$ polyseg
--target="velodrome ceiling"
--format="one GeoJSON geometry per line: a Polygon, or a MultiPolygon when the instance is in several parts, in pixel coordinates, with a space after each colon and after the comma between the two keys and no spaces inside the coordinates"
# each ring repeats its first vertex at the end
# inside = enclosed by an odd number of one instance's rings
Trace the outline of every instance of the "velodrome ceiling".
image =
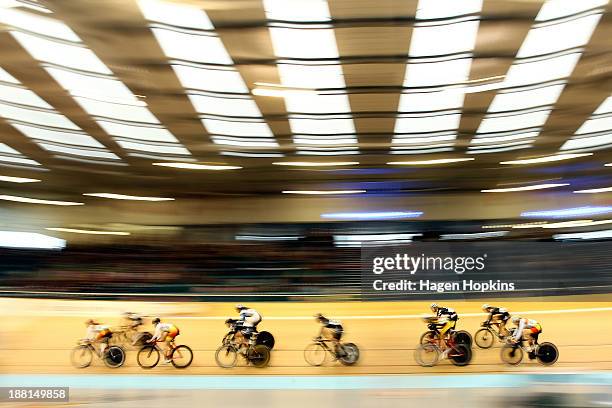
{"type": "Polygon", "coordinates": [[[65,1],[0,0],[0,177],[2,195],[85,203],[101,199],[82,194],[103,193],[182,199],[280,195],[282,191],[358,190],[371,194],[479,193],[483,190],[557,183],[560,192],[610,187],[612,132],[612,7],[607,0],[418,0],[211,0],[207,1],[93,0],[65,1]],[[42,182],[12,183],[11,177],[36,179],[42,182]]]}

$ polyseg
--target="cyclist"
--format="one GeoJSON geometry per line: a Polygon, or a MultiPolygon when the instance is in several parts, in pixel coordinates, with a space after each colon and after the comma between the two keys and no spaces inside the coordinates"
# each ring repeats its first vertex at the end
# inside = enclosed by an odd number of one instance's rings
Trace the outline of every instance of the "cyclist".
{"type": "Polygon", "coordinates": [[[174,339],[180,334],[178,327],[173,324],[169,323],[162,323],[160,319],[157,317],[152,320],[152,323],[155,327],[155,331],[153,337],[147,342],[151,343],[158,342],[163,342],[167,345],[164,354],[165,358],[164,363],[169,364],[171,361],[170,353],[175,347],[174,339]]]}
{"type": "Polygon", "coordinates": [[[505,327],[507,323],[510,318],[510,314],[506,308],[502,307],[493,306],[488,304],[483,304],[482,310],[489,314],[487,321],[497,325],[499,332],[501,336],[506,336],[508,333],[505,327]]]}
{"type": "Polygon", "coordinates": [[[533,319],[529,319],[518,316],[513,316],[512,321],[517,327],[512,339],[514,343],[519,343],[526,339],[528,343],[527,350],[529,354],[529,358],[532,359],[536,358],[535,351],[535,345],[537,342],[539,335],[542,331],[542,327],[540,323],[533,319]]]}
{"type": "Polygon", "coordinates": [[[131,329],[135,329],[142,325],[143,324],[143,320],[141,316],[139,314],[131,312],[125,312],[124,314],[123,312],[123,317],[126,323],[127,323],[126,326],[131,329]]]}
{"type": "Polygon", "coordinates": [[[342,336],[344,332],[343,326],[339,320],[331,320],[325,317],[319,312],[315,317],[315,318],[322,326],[321,336],[326,339],[330,340],[334,344],[334,349],[337,354],[342,352],[342,348],[339,347],[339,343],[342,336]]]}
{"type": "Polygon", "coordinates": [[[94,344],[100,344],[100,356],[104,355],[104,351],[108,346],[108,340],[112,337],[112,333],[109,326],[100,324],[100,323],[92,319],[88,319],[85,323],[87,327],[86,339],[90,341],[94,344]]]}
{"type": "Polygon", "coordinates": [[[450,330],[455,328],[458,319],[458,315],[454,309],[440,306],[435,303],[430,304],[430,309],[435,313],[438,320],[438,324],[442,325],[439,331],[440,333],[440,347],[444,350],[442,358],[446,357],[450,351],[450,348],[446,348],[446,341],[449,334],[450,330]]]}

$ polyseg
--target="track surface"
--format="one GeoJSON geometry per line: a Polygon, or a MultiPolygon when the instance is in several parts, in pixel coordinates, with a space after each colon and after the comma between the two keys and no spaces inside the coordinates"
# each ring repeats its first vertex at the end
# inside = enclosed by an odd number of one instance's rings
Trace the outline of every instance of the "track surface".
{"type": "MultiPolygon", "coordinates": [[[[420,336],[426,329],[419,316],[427,314],[429,302],[253,303],[248,305],[259,309],[265,318],[258,329],[271,331],[277,339],[270,366],[264,369],[242,366],[231,369],[219,369],[214,362],[214,353],[227,329],[223,323],[225,318],[234,315],[232,303],[176,303],[0,299],[0,313],[4,333],[0,340],[0,372],[7,374],[59,373],[122,374],[202,374],[225,375],[239,374],[298,375],[403,374],[517,372],[552,372],[612,370],[612,301],[610,295],[512,300],[480,300],[476,302],[455,301],[443,303],[455,308],[461,316],[457,327],[475,333],[484,317],[479,308],[483,302],[505,305],[512,312],[530,312],[521,314],[539,320],[544,329],[539,341],[552,341],[560,348],[560,358],[554,367],[543,367],[526,359],[519,367],[509,367],[501,364],[498,345],[488,350],[476,349],[471,366],[456,367],[445,361],[432,368],[423,368],[414,363],[413,352],[420,336]],[[107,369],[99,360],[87,369],[77,370],[70,365],[69,354],[77,339],[84,337],[86,318],[92,317],[111,325],[119,324],[119,313],[128,310],[161,317],[178,325],[181,331],[177,343],[190,345],[194,351],[194,363],[187,370],[178,370],[170,366],[161,366],[145,371],[136,365],[134,350],[128,350],[126,366],[116,370],[107,369]],[[321,367],[309,367],[303,359],[303,349],[320,330],[312,317],[317,311],[342,320],[346,330],[344,340],[357,343],[362,351],[359,365],[345,368],[337,363],[329,363],[321,367]]],[[[151,329],[147,322],[144,328],[151,329]]]]}

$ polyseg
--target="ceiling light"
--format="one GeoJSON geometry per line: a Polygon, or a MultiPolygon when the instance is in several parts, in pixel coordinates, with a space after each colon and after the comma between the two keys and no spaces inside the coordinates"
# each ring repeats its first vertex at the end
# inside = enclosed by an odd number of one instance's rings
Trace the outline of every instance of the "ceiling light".
{"type": "Polygon", "coordinates": [[[84,193],[83,196],[91,196],[96,197],[113,199],[122,200],[147,201],[171,201],[175,200],[174,198],[156,197],[139,196],[127,195],[111,193],[84,193]]]}
{"type": "Polygon", "coordinates": [[[580,233],[558,234],[553,236],[554,239],[563,240],[569,240],[582,239],[586,240],[591,239],[608,239],[612,238],[612,230],[604,230],[600,231],[596,231],[580,233]]]}
{"type": "Polygon", "coordinates": [[[240,169],[244,168],[240,166],[224,165],[212,165],[192,163],[172,162],[161,162],[159,163],[153,163],[153,165],[157,166],[177,168],[184,169],[207,170],[228,170],[240,169]]]}
{"type": "Polygon", "coordinates": [[[572,159],[582,157],[593,155],[593,153],[582,153],[578,154],[560,154],[535,158],[527,159],[523,159],[508,161],[500,162],[500,164],[508,165],[515,164],[532,164],[552,162],[572,159]]]}
{"type": "Polygon", "coordinates": [[[102,235],[118,235],[123,236],[130,235],[130,232],[111,231],[107,231],[85,230],[79,229],[63,228],[44,228],[47,230],[60,232],[75,233],[81,234],[102,235]]]}
{"type": "Polygon", "coordinates": [[[64,240],[38,233],[6,231],[0,231],[0,247],[37,249],[63,249],[66,245],[66,241],[64,240]]]}
{"type": "Polygon", "coordinates": [[[373,220],[396,219],[414,218],[419,217],[423,214],[423,212],[417,211],[384,211],[380,212],[375,211],[371,212],[352,212],[330,213],[321,214],[322,218],[330,219],[351,220],[373,220]]]}
{"type": "Polygon", "coordinates": [[[481,190],[481,192],[497,193],[504,192],[510,192],[527,191],[545,189],[553,188],[558,187],[570,185],[567,183],[551,183],[549,184],[544,184],[532,185],[520,187],[507,188],[489,189],[481,190]]]}
{"type": "Polygon", "coordinates": [[[51,205],[66,206],[75,206],[84,205],[84,203],[76,202],[62,201],[58,201],[38,199],[17,196],[5,195],[0,195],[0,200],[28,203],[37,204],[51,205]]]}
{"type": "Polygon", "coordinates": [[[294,162],[273,162],[274,165],[288,166],[307,167],[315,167],[336,166],[340,166],[357,165],[360,163],[355,161],[337,162],[314,162],[296,161],[294,162]]]}
{"type": "Polygon", "coordinates": [[[591,194],[597,193],[612,192],[612,187],[603,187],[605,188],[588,189],[584,190],[580,190],[574,191],[574,193],[578,193],[591,194]]]}
{"type": "Polygon", "coordinates": [[[0,175],[0,181],[10,182],[17,183],[26,183],[39,182],[42,181],[38,179],[26,178],[18,177],[4,176],[0,175]]]}
{"type": "Polygon", "coordinates": [[[612,212],[612,206],[587,206],[581,207],[563,209],[553,210],[532,211],[520,213],[522,217],[549,218],[568,218],[580,216],[584,216],[604,214],[612,212]]]}
{"type": "Polygon", "coordinates": [[[389,165],[428,165],[443,164],[468,161],[476,160],[473,158],[449,158],[445,159],[436,159],[416,161],[396,161],[386,163],[389,165]]]}
{"type": "Polygon", "coordinates": [[[285,190],[281,192],[284,194],[292,194],[315,195],[326,195],[347,194],[358,194],[365,193],[367,190],[329,190],[325,191],[317,190],[285,190]]]}
{"type": "Polygon", "coordinates": [[[471,233],[446,234],[440,235],[440,240],[463,240],[480,239],[500,237],[507,235],[510,231],[495,231],[491,232],[471,233]]]}
{"type": "Polygon", "coordinates": [[[570,221],[554,223],[547,224],[541,227],[546,229],[559,228],[568,228],[587,227],[612,223],[612,220],[600,220],[596,221],[590,220],[576,220],[574,221],[570,221]]]}

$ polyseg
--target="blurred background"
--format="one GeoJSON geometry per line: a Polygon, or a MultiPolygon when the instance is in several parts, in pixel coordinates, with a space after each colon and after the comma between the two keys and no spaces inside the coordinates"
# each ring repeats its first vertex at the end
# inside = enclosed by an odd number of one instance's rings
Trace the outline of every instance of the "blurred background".
{"type": "MultiPolygon", "coordinates": [[[[612,12],[608,0],[109,0],[0,0],[0,291],[8,310],[17,305],[35,313],[68,308],[37,300],[182,301],[303,301],[308,300],[359,301],[362,245],[407,245],[413,242],[493,242],[508,250],[508,275],[539,291],[527,293],[536,306],[546,295],[574,310],[578,303],[608,301],[612,276],[609,251],[612,237],[612,12]],[[517,241],[532,243],[535,253],[540,244],[579,244],[581,257],[571,250],[559,257],[544,250],[523,260],[512,245],[517,241]]],[[[18,333],[36,333],[36,324],[17,319],[5,348],[17,343],[18,333]]],[[[180,310],[179,315],[207,312],[202,305],[180,310]]],[[[83,314],[97,310],[95,304],[81,303],[83,314]]],[[[608,344],[600,363],[612,362],[608,344]]]]}

